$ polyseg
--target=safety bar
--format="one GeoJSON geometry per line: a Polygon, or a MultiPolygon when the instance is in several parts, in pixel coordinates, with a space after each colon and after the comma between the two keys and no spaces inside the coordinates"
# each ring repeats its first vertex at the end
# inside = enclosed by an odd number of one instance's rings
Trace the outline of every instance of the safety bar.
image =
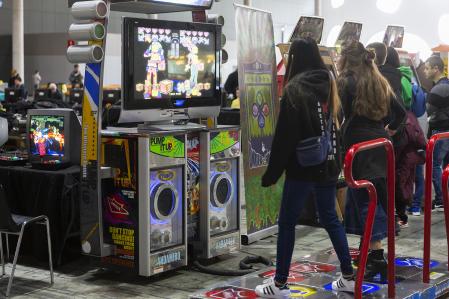
{"type": "Polygon", "coordinates": [[[347,184],[350,188],[359,189],[366,188],[369,195],[369,204],[362,245],[361,249],[354,293],[356,299],[362,299],[362,285],[365,272],[370,240],[371,240],[372,231],[377,204],[377,192],[372,182],[365,180],[354,180],[352,173],[352,166],[355,155],[359,152],[380,147],[384,147],[387,154],[387,168],[388,216],[388,298],[395,298],[395,265],[394,261],[395,257],[395,202],[394,198],[395,194],[395,162],[394,149],[392,144],[386,137],[359,143],[352,146],[346,154],[344,164],[344,173],[347,184]]]}
{"type": "MultiPolygon", "coordinates": [[[[438,140],[449,139],[449,132],[444,132],[433,135],[428,142],[426,149],[426,157],[425,180],[425,193],[424,216],[424,239],[423,262],[423,283],[430,283],[430,263],[431,229],[432,190],[433,159],[433,155],[435,146],[438,140]]],[[[444,201],[444,207],[446,223],[446,229],[448,229],[448,215],[446,215],[449,211],[449,210],[446,206],[446,198],[444,201]]],[[[447,196],[447,179],[446,181],[446,186],[443,181],[443,196],[447,196]]],[[[444,182],[444,175],[443,180],[444,182]]],[[[449,238],[448,241],[449,244],[449,238]]]]}
{"type": "Polygon", "coordinates": [[[445,219],[446,231],[448,254],[448,271],[449,269],[449,195],[448,191],[449,173],[449,165],[444,169],[442,177],[442,191],[443,195],[444,213],[445,219]]]}

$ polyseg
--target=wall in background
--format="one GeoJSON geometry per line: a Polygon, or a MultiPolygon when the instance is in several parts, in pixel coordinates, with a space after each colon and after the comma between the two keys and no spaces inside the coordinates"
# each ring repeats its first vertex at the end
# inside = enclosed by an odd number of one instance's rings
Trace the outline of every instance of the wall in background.
{"type": "MultiPolygon", "coordinates": [[[[404,48],[414,52],[421,51],[421,58],[425,58],[431,54],[430,49],[445,41],[449,44],[449,5],[447,0],[372,0],[368,1],[352,0],[327,0],[322,2],[322,14],[325,19],[323,38],[324,43],[328,42],[333,45],[336,38],[335,34],[328,39],[330,31],[336,26],[341,25],[346,20],[350,20],[364,23],[362,32],[361,41],[364,43],[375,41],[382,41],[383,35],[387,25],[394,24],[405,26],[404,48]]],[[[334,29],[334,33],[339,31],[334,29]]]]}
{"type": "MultiPolygon", "coordinates": [[[[73,21],[68,8],[66,0],[24,0],[25,36],[25,72],[24,79],[28,85],[34,69],[39,69],[45,81],[66,82],[72,67],[65,58],[65,53],[68,39],[66,32],[73,21]]],[[[262,9],[272,11],[273,15],[275,42],[278,43],[282,41],[282,37],[287,40],[300,15],[313,15],[313,0],[252,0],[253,6],[262,9]]],[[[121,20],[123,16],[128,16],[147,19],[148,15],[117,12],[111,12],[110,20],[108,28],[108,38],[106,47],[105,84],[121,83],[121,20]]],[[[227,38],[227,43],[225,47],[229,55],[229,62],[222,67],[222,78],[224,82],[230,72],[235,69],[237,64],[236,37],[234,18],[234,3],[242,4],[244,0],[223,0],[214,4],[210,13],[223,15],[225,19],[223,31],[227,38]]],[[[3,6],[0,10],[0,36],[11,34],[12,0],[4,0],[3,6]]],[[[183,13],[160,14],[159,19],[183,21],[191,21],[191,12],[183,13]]],[[[0,51],[0,61],[10,61],[11,44],[1,44],[5,48],[0,51]]],[[[0,63],[0,79],[8,79],[11,63],[0,63]]]]}

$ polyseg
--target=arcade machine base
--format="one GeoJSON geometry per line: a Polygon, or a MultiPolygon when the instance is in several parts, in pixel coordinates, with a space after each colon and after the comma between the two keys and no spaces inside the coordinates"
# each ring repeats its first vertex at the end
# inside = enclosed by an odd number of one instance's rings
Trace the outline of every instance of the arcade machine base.
{"type": "MultiPolygon", "coordinates": [[[[342,292],[331,292],[331,282],[339,277],[338,260],[334,250],[330,249],[311,256],[307,256],[291,264],[289,281],[291,293],[290,298],[325,299],[346,299],[354,298],[353,294],[342,292]]],[[[430,284],[422,284],[422,259],[398,256],[396,260],[396,298],[411,299],[424,299],[439,298],[449,292],[449,275],[447,263],[431,260],[431,266],[430,284]]],[[[217,299],[221,298],[234,299],[259,299],[253,290],[267,278],[274,276],[275,268],[271,267],[266,269],[232,280],[223,285],[218,285],[212,288],[190,296],[190,299],[217,299]]],[[[363,287],[363,298],[388,298],[387,283],[378,281],[364,282],[363,287]]],[[[351,255],[354,260],[358,256],[358,250],[351,248],[351,255]]]]}

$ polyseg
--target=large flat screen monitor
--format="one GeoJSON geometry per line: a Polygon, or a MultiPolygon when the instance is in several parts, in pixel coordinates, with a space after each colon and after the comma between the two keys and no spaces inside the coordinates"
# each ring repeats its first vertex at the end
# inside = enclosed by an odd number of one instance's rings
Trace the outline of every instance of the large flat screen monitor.
{"type": "Polygon", "coordinates": [[[220,78],[221,26],[213,24],[174,22],[170,21],[125,18],[123,30],[123,64],[124,72],[121,122],[137,122],[141,121],[156,122],[164,119],[161,110],[184,111],[190,117],[218,115],[221,102],[220,78]],[[216,108],[206,109],[212,107],[216,108]]]}

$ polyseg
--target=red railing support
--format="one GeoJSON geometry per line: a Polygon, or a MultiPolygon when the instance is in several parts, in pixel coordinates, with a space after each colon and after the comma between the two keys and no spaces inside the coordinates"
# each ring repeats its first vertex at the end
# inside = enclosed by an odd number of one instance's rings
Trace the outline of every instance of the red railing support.
{"type": "Polygon", "coordinates": [[[349,187],[357,189],[366,188],[369,195],[369,204],[362,245],[359,258],[359,265],[357,273],[354,295],[355,299],[362,299],[362,287],[372,232],[377,204],[377,194],[374,186],[369,180],[354,180],[352,173],[352,166],[355,155],[359,152],[380,147],[384,147],[387,154],[387,167],[388,215],[388,298],[395,298],[395,232],[395,162],[394,149],[392,144],[386,137],[364,142],[353,145],[348,151],[345,157],[344,166],[344,173],[346,181],[349,187]]]}
{"type": "Polygon", "coordinates": [[[446,230],[447,245],[448,251],[448,272],[449,270],[449,195],[448,191],[449,173],[449,165],[444,169],[442,177],[442,191],[443,197],[444,211],[446,230]]]}
{"type": "MultiPolygon", "coordinates": [[[[431,224],[432,196],[432,185],[433,163],[433,154],[436,143],[439,140],[445,139],[449,139],[449,132],[444,132],[433,135],[428,142],[426,149],[426,157],[425,180],[425,193],[424,216],[424,239],[423,262],[423,283],[430,283],[430,260],[431,224]]],[[[444,205],[446,224],[446,229],[448,229],[448,219],[449,215],[446,215],[449,211],[446,207],[446,200],[444,200],[444,205]]],[[[445,186],[443,182],[443,186],[443,192],[443,196],[447,196],[447,192],[445,190],[447,190],[447,180],[445,186]]]]}

